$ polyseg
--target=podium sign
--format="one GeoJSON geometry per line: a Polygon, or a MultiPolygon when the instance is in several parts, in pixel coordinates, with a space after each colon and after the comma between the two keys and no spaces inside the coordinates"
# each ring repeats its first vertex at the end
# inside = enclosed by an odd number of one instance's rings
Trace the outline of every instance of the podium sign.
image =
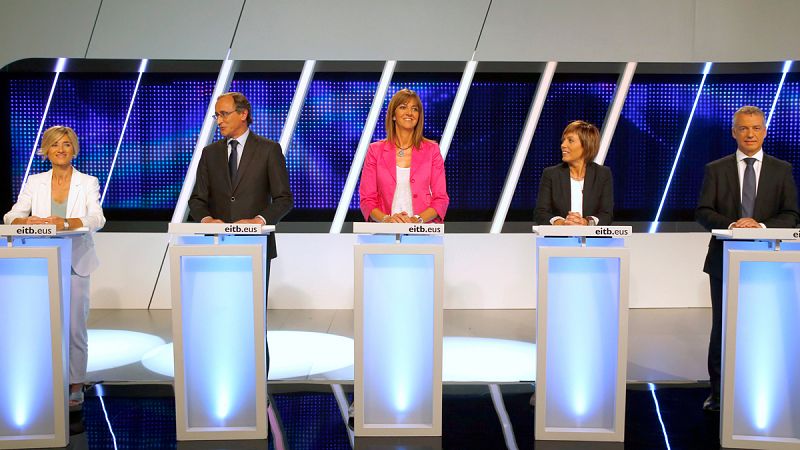
{"type": "Polygon", "coordinates": [[[173,334],[174,343],[176,416],[177,436],[178,440],[209,440],[266,439],[268,433],[265,347],[266,327],[265,290],[267,233],[275,227],[257,227],[260,234],[248,236],[216,235],[217,229],[230,229],[237,224],[170,224],[170,232],[175,234],[170,248],[173,334]]]}
{"type": "Polygon", "coordinates": [[[712,231],[715,236],[724,240],[724,285],[722,387],[720,440],[723,447],[754,449],[797,449],[800,445],[800,422],[796,413],[800,408],[800,330],[797,324],[800,317],[800,254],[795,229],[736,229],[712,231]]]}
{"type": "MultiPolygon", "coordinates": [[[[403,236],[397,242],[392,235],[397,232],[393,229],[384,235],[361,235],[355,247],[354,309],[355,339],[355,395],[355,436],[442,436],[442,405],[443,246],[441,236],[403,236]]],[[[374,224],[372,225],[407,226],[412,224],[374,224]]]]}
{"type": "Polygon", "coordinates": [[[0,449],[64,447],[68,444],[68,362],[71,240],[57,237],[53,225],[2,226],[0,233],[12,244],[0,247],[0,313],[4,323],[0,330],[0,449]]]}
{"type": "Polygon", "coordinates": [[[624,430],[627,347],[629,273],[629,250],[623,247],[624,241],[618,238],[605,239],[595,238],[598,228],[605,228],[614,236],[628,235],[629,227],[562,227],[540,227],[560,230],[543,230],[537,234],[564,236],[562,229],[571,229],[571,237],[546,237],[537,239],[538,266],[537,321],[537,360],[535,434],[537,440],[582,441],[624,441],[624,430]]]}

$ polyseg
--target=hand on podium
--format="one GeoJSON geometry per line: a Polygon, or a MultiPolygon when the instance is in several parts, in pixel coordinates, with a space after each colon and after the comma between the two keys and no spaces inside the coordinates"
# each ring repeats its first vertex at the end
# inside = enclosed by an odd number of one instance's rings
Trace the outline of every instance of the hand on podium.
{"type": "Polygon", "coordinates": [[[752,218],[741,218],[732,224],[731,228],[761,228],[761,225],[752,218]]]}

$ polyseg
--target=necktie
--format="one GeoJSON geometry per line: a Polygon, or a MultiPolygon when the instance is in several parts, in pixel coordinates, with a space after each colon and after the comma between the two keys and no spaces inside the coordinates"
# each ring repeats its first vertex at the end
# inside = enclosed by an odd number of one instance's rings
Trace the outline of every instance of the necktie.
{"type": "Polygon", "coordinates": [[[234,184],[236,179],[237,169],[237,165],[238,153],[237,149],[239,142],[236,140],[231,140],[230,142],[231,150],[228,162],[228,165],[231,183],[234,184]]]}
{"type": "Polygon", "coordinates": [[[753,218],[756,194],[756,178],[754,168],[755,158],[745,158],[744,161],[746,164],[743,180],[743,184],[741,205],[742,217],[753,218]]]}

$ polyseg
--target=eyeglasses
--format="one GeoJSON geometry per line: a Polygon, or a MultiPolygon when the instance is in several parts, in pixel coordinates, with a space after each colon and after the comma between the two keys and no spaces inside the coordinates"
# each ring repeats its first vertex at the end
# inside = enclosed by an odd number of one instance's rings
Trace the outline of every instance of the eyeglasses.
{"type": "Polygon", "coordinates": [[[239,112],[236,110],[232,110],[234,111],[221,111],[212,115],[212,118],[216,120],[220,118],[220,117],[223,119],[227,119],[229,115],[233,114],[235,112],[239,112]]]}

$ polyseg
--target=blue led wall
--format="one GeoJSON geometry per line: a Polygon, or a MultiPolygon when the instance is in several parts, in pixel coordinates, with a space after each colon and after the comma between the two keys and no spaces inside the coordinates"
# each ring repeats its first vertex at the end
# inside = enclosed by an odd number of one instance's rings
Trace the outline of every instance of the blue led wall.
{"type": "MultiPolygon", "coordinates": [[[[125,218],[133,221],[159,210],[168,219],[179,192],[211,95],[216,74],[144,74],[103,207],[127,212],[125,218]]],[[[330,221],[336,208],[377,86],[379,73],[317,73],[313,81],[288,152],[287,161],[296,207],[286,220],[330,221]]],[[[446,162],[450,206],[448,220],[491,220],[538,81],[538,74],[478,74],[472,84],[446,162]]],[[[635,75],[606,162],[614,173],[617,220],[650,222],[655,214],[702,76],[698,75],[635,75]]],[[[665,206],[661,220],[692,220],[705,163],[735,151],[735,143],[730,135],[730,118],[737,107],[752,103],[769,112],[780,78],[780,74],[708,75],[665,206]]],[[[104,186],[136,81],[136,73],[119,75],[62,73],[45,126],[63,124],[77,129],[82,149],[75,163],[78,169],[98,177],[104,186]]],[[[559,162],[560,133],[570,120],[585,119],[601,127],[616,85],[616,75],[557,75],[553,81],[507,219],[530,222],[542,169],[559,162]]],[[[10,178],[12,202],[18,192],[52,82],[52,74],[11,77],[7,81],[10,178]]],[[[276,141],[280,136],[299,74],[247,74],[236,75],[231,88],[245,93],[253,103],[254,131],[276,141]]],[[[372,139],[384,139],[383,119],[390,96],[405,86],[419,92],[425,106],[426,137],[439,141],[457,89],[460,74],[397,73],[393,79],[372,139]]],[[[800,178],[800,74],[788,75],[765,144],[765,152],[792,162],[800,178]]],[[[349,219],[359,219],[357,190],[350,204],[349,219]]],[[[49,163],[35,157],[31,173],[49,170],[49,163]]]]}
{"type": "Polygon", "coordinates": [[[487,221],[491,219],[532,100],[538,78],[537,74],[496,81],[489,80],[487,74],[480,74],[473,82],[463,110],[445,163],[450,201],[447,220],[478,220],[487,221]]]}
{"type": "MultiPolygon", "coordinates": [[[[560,141],[563,130],[573,120],[585,120],[602,129],[602,124],[616,88],[616,76],[611,75],[601,76],[584,75],[576,76],[557,74],[554,78],[549,91],[530,147],[525,162],[510,208],[507,220],[531,221],[538,192],[540,176],[544,168],[560,163],[561,159],[560,141]]],[[[518,138],[512,144],[516,146],[518,138]]],[[[521,128],[516,134],[521,134],[521,128]]]]}

